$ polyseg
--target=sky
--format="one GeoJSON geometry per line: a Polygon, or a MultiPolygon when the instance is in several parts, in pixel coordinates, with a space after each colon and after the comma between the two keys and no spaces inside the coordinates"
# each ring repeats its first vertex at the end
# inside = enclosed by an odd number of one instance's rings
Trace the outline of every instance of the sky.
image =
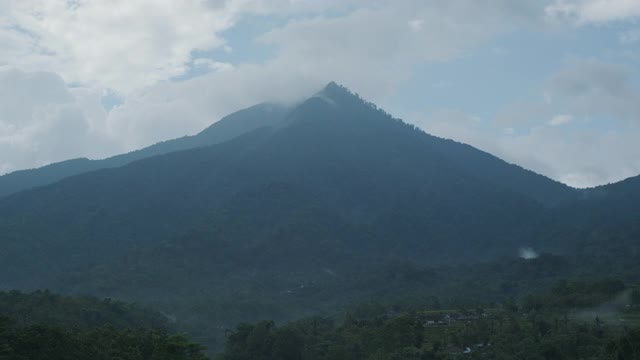
{"type": "Polygon", "coordinates": [[[336,81],[402,119],[434,135],[465,142],[509,161],[575,187],[588,187],[614,182],[640,173],[640,0],[176,0],[0,0],[0,174],[77,157],[102,158],[200,131],[229,113],[263,101],[295,102],[314,93],[331,81],[336,81]]]}

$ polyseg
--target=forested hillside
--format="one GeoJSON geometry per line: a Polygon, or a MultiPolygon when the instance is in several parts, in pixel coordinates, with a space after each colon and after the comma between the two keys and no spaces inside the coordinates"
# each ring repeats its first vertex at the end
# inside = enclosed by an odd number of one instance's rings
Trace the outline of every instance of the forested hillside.
{"type": "Polygon", "coordinates": [[[0,359],[12,360],[17,359],[42,360],[129,359],[206,360],[203,347],[191,342],[183,336],[172,332],[166,318],[159,313],[132,305],[107,299],[103,300],[89,297],[77,298],[57,295],[46,292],[23,293],[13,292],[0,292],[0,359]]]}
{"type": "Polygon", "coordinates": [[[432,254],[429,263],[461,262],[517,253],[518,248],[534,242],[544,205],[525,195],[542,182],[544,187],[571,194],[570,189],[497,159],[478,154],[500,172],[481,171],[459,157],[459,153],[478,151],[463,145],[457,153],[440,150],[441,142],[375,108],[337,85],[331,83],[323,93],[304,102],[290,113],[284,127],[258,130],[218,145],[157,156],[115,169],[106,169],[67,179],[59,183],[8,197],[0,201],[0,224],[6,246],[1,255],[7,264],[4,281],[17,287],[42,287],[74,272],[83,272],[99,263],[109,264],[133,250],[147,251],[160,245],[202,240],[188,238],[197,231],[204,231],[215,238],[207,244],[210,251],[220,246],[243,257],[252,251],[264,255],[259,246],[266,246],[279,257],[267,261],[271,265],[295,258],[306,264],[305,252],[291,252],[287,255],[268,239],[279,231],[285,231],[285,238],[305,238],[314,228],[331,233],[331,245],[310,239],[301,248],[317,246],[336,255],[323,260],[344,264],[346,257],[359,256],[369,259],[392,256],[423,258],[432,254]],[[325,214],[319,218],[311,214],[307,220],[289,218],[290,213],[303,217],[309,212],[297,211],[282,215],[275,219],[287,224],[286,231],[260,217],[279,211],[279,202],[325,214]],[[532,177],[531,186],[523,182],[508,188],[499,186],[505,173],[532,177]],[[313,226],[295,226],[297,221],[318,222],[313,226]],[[272,198],[272,202],[253,201],[262,197],[272,198]],[[31,260],[22,262],[27,253],[31,260]]]}
{"type": "Polygon", "coordinates": [[[269,321],[239,325],[227,338],[224,352],[218,358],[222,360],[277,359],[473,359],[604,359],[632,360],[638,358],[640,342],[640,302],[638,290],[626,289],[635,293],[634,302],[609,303],[608,307],[592,308],[609,301],[625,290],[624,284],[616,281],[602,281],[594,283],[558,283],[551,292],[538,295],[535,305],[530,302],[520,303],[482,304],[472,308],[464,307],[454,308],[424,305],[410,308],[388,307],[378,304],[368,304],[355,308],[339,321],[327,318],[313,317],[279,326],[269,321]]]}
{"type": "Polygon", "coordinates": [[[0,198],[1,288],[31,290],[47,288],[67,294],[88,294],[144,303],[175,317],[176,327],[213,349],[221,349],[225,333],[240,323],[268,319],[282,322],[314,315],[330,316],[373,297],[379,301],[413,303],[433,296],[459,305],[520,299],[559,280],[616,277],[630,284],[640,283],[640,252],[638,248],[638,188],[636,179],[599,188],[578,191],[466,145],[433,137],[395,118],[333,82],[322,91],[291,109],[261,105],[232,115],[193,138],[177,140],[175,150],[115,167],[80,174],[46,185],[0,198]],[[518,253],[526,248],[538,256],[521,260],[518,253]],[[207,141],[190,143],[202,137],[207,141]]]}

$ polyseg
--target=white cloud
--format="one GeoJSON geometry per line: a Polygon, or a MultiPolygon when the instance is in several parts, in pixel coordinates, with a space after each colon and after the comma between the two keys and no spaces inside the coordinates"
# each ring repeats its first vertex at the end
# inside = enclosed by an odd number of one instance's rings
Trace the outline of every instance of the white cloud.
{"type": "Polygon", "coordinates": [[[206,50],[225,45],[219,33],[231,27],[237,12],[232,2],[221,8],[213,8],[203,1],[144,0],[131,1],[127,0],[102,1],[98,0],[66,1],[31,0],[11,0],[0,18],[0,37],[3,41],[3,46],[0,50],[0,63],[28,70],[48,70],[59,74],[68,82],[107,87],[126,92],[183,74],[194,50],[206,50]]]}
{"type": "Polygon", "coordinates": [[[631,20],[640,17],[640,1],[634,0],[556,0],[545,8],[548,16],[555,19],[568,20],[577,24],[600,23],[615,21],[631,20]]]}
{"type": "Polygon", "coordinates": [[[411,30],[415,32],[421,31],[423,27],[424,21],[425,20],[419,19],[413,19],[408,22],[408,24],[411,30]]]}
{"type": "Polygon", "coordinates": [[[69,90],[61,78],[51,73],[42,72],[28,73],[16,70],[0,70],[0,145],[0,173],[18,169],[39,166],[54,162],[82,156],[98,157],[117,150],[117,146],[102,132],[106,115],[99,103],[99,96],[82,89],[69,90]]]}
{"type": "Polygon", "coordinates": [[[554,116],[553,116],[551,120],[549,121],[549,125],[554,126],[559,126],[567,124],[574,120],[572,115],[564,114],[559,114],[554,116]]]}
{"type": "Polygon", "coordinates": [[[290,15],[346,9],[357,3],[367,3],[361,0],[292,1],[288,0],[193,0],[185,1],[163,0],[80,0],[76,1],[50,0],[3,0],[0,9],[0,65],[15,67],[25,70],[43,70],[59,74],[69,83],[80,83],[86,86],[104,87],[125,93],[182,75],[188,71],[194,50],[204,51],[219,48],[228,53],[232,49],[225,41],[221,34],[232,27],[243,14],[263,14],[290,15]]]}
{"type": "Polygon", "coordinates": [[[217,61],[207,58],[198,58],[193,61],[194,66],[201,66],[206,68],[212,71],[224,71],[233,69],[234,65],[230,63],[226,62],[221,62],[217,61]]]}
{"type": "MultiPolygon", "coordinates": [[[[386,55],[386,59],[404,57],[409,53],[424,49],[419,57],[430,59],[442,59],[464,50],[465,46],[487,38],[510,23],[509,17],[521,17],[529,12],[531,1],[523,1],[516,5],[502,0],[491,0],[481,5],[469,0],[457,0],[449,2],[404,0],[400,1],[328,0],[320,2],[309,0],[219,0],[178,2],[166,0],[109,1],[87,0],[76,2],[37,0],[14,0],[9,2],[0,21],[0,37],[7,37],[0,55],[0,60],[8,65],[29,69],[46,70],[58,73],[69,83],[95,84],[126,92],[183,74],[190,62],[193,50],[217,47],[231,49],[220,36],[221,32],[230,28],[242,14],[250,13],[282,15],[302,14],[306,17],[264,37],[264,41],[280,48],[280,58],[314,48],[319,52],[327,50],[357,53],[359,59],[365,59],[371,51],[386,55]],[[419,36],[407,34],[401,23],[415,19],[420,16],[423,27],[430,31],[419,36]],[[322,40],[323,33],[338,41],[334,44],[322,40]],[[377,33],[384,35],[380,40],[373,37],[377,33]],[[297,29],[308,31],[296,36],[297,29]],[[331,15],[321,16],[328,10],[332,10],[331,15]],[[347,32],[338,33],[333,26],[347,32]],[[309,34],[312,29],[320,33],[309,34]],[[356,7],[363,11],[352,11],[356,7]],[[293,44],[285,43],[295,39],[293,44]]],[[[320,62],[321,59],[304,59],[320,62]]],[[[304,65],[297,61],[297,68],[304,65]]]]}

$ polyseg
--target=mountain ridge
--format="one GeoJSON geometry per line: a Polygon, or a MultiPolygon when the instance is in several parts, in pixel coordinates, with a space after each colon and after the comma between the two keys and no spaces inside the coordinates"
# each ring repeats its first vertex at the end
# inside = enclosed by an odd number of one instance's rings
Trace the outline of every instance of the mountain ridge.
{"type": "MultiPolygon", "coordinates": [[[[211,145],[222,142],[262,126],[287,126],[286,120],[292,108],[287,106],[270,103],[262,103],[257,105],[232,113],[195,135],[164,141],[142,149],[100,160],[91,160],[83,158],[68,160],[34,169],[22,170],[0,176],[0,198],[30,188],[54,183],[67,177],[104,168],[120,167],[131,162],[157,155],[203,146],[211,145]]],[[[534,175],[536,186],[532,193],[534,198],[548,205],[553,206],[573,198],[576,194],[574,189],[514,164],[504,163],[534,175]]],[[[481,169],[496,160],[504,161],[494,156],[473,147],[448,139],[440,138],[427,134],[434,139],[434,146],[445,152],[457,151],[460,157],[473,155],[475,159],[461,161],[454,156],[451,160],[469,164],[478,163],[473,171],[481,177],[485,172],[481,169]],[[459,144],[467,147],[468,151],[464,150],[459,144]]],[[[381,111],[393,118],[374,104],[362,99],[345,87],[334,82],[330,82],[320,91],[307,100],[318,99],[331,100],[336,106],[336,100],[341,101],[350,100],[344,105],[351,106],[358,102],[377,111],[381,111]]],[[[503,180],[495,179],[503,186],[507,185],[517,192],[524,193],[522,189],[518,189],[516,184],[523,181],[524,176],[516,174],[517,170],[502,174],[503,180]]]]}
{"type": "Polygon", "coordinates": [[[0,198],[25,190],[54,183],[68,177],[105,168],[116,168],[132,162],[154,156],[182,150],[211,145],[226,141],[257,128],[274,126],[281,121],[289,110],[288,106],[271,103],[262,103],[235,112],[224,117],[206,128],[197,134],[160,142],[141,149],[103,159],[95,160],[84,158],[72,159],[47,165],[39,168],[20,170],[0,176],[0,198]]]}
{"type": "MultiPolygon", "coordinates": [[[[43,249],[31,253],[75,254],[85,266],[123,251],[116,244],[126,247],[143,247],[156,241],[168,241],[189,229],[233,196],[270,183],[282,183],[301,188],[333,210],[338,218],[368,226],[386,217],[401,221],[400,213],[413,220],[415,229],[404,234],[419,247],[420,231],[449,233],[455,238],[474,233],[468,224],[460,224],[458,229],[449,229],[448,213],[462,218],[485,217],[487,224],[476,224],[490,231],[489,224],[497,222],[483,213],[490,209],[503,213],[500,222],[510,221],[515,231],[522,226],[512,214],[523,212],[537,212],[538,204],[523,193],[500,187],[490,178],[478,179],[477,169],[457,165],[439,151],[434,150],[433,139],[416,128],[390,116],[339,86],[330,84],[328,95],[339,107],[313,96],[286,114],[287,125],[270,130],[254,131],[220,144],[185,150],[139,160],[122,167],[105,169],[75,176],[58,183],[16,194],[0,200],[0,226],[14,241],[14,251],[20,252],[21,246],[31,246],[18,240],[24,236],[40,238],[47,233],[47,242],[35,241],[43,249]],[[464,208],[457,208],[447,203],[465,201],[465,196],[480,199],[464,208]],[[507,207],[494,202],[493,195],[512,205],[519,211],[503,211],[507,207]],[[432,209],[418,216],[410,213],[421,208],[432,209]],[[429,216],[441,219],[434,222],[429,216]]],[[[384,247],[384,237],[393,237],[392,225],[375,225],[379,234],[378,244],[384,247]]],[[[507,172],[522,171],[517,167],[489,158],[507,172]]],[[[506,234],[497,234],[495,242],[509,241],[506,234]]],[[[53,262],[54,256],[47,256],[42,262],[53,262]]],[[[520,244],[514,244],[509,251],[514,253],[520,244]]],[[[478,151],[466,147],[464,151],[478,151]]]]}

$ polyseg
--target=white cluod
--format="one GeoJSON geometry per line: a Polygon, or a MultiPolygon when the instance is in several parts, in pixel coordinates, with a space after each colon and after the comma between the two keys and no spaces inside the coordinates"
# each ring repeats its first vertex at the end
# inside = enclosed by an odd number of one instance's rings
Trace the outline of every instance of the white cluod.
{"type": "Polygon", "coordinates": [[[534,259],[538,257],[539,256],[537,252],[531,248],[527,247],[529,248],[520,248],[519,251],[519,256],[524,259],[527,260],[534,259]]]}

